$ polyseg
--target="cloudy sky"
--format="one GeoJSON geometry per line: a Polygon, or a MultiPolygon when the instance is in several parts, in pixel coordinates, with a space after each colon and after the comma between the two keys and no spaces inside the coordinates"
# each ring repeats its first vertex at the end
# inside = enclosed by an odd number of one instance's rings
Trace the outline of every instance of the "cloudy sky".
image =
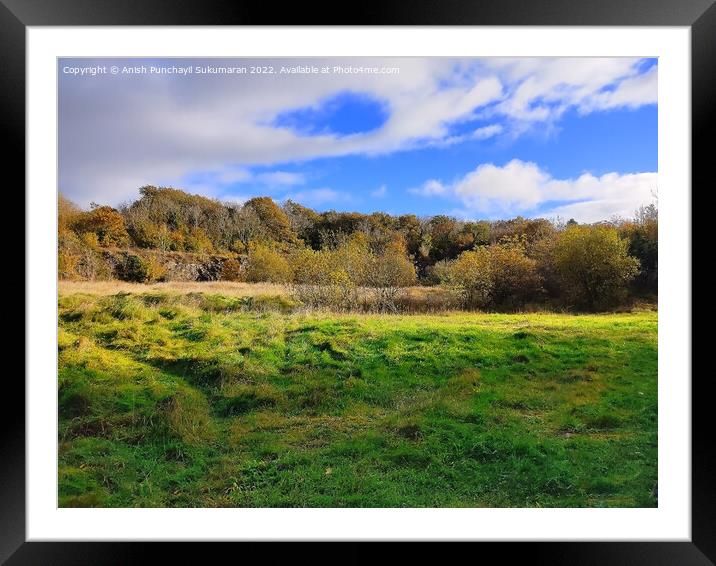
{"type": "Polygon", "coordinates": [[[653,59],[609,58],[493,58],[471,59],[419,58],[304,59],[59,59],[59,187],[61,192],[84,207],[92,201],[116,205],[136,198],[141,185],[171,186],[223,200],[239,202],[256,195],[268,195],[279,201],[289,198],[319,210],[382,211],[426,215],[444,213],[466,218],[503,218],[517,215],[571,218],[586,222],[631,215],[639,205],[651,202],[657,187],[657,62],[653,59]],[[208,73],[231,68],[234,73],[208,73]]]}

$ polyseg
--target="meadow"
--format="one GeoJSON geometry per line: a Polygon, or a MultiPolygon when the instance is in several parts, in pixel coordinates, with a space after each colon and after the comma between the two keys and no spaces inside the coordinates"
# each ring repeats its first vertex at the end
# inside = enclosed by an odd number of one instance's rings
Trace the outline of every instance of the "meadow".
{"type": "Polygon", "coordinates": [[[651,309],[588,315],[540,313],[516,314],[451,313],[403,315],[303,312],[284,295],[205,287],[141,286],[61,282],[59,302],[59,465],[59,506],[70,507],[654,507],[657,476],[657,312],[651,309]]]}

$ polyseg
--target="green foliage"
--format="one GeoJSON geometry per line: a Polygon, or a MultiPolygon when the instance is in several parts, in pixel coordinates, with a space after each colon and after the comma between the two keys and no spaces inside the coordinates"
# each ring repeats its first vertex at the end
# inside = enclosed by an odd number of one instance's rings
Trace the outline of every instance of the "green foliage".
{"type": "Polygon", "coordinates": [[[563,295],[575,305],[592,310],[604,308],[617,303],[623,298],[628,284],[639,272],[639,260],[628,254],[628,241],[621,238],[614,227],[603,225],[594,227],[584,226],[570,226],[558,236],[554,249],[554,265],[561,283],[563,295]]]}
{"type": "Polygon", "coordinates": [[[153,293],[99,298],[85,294],[62,297],[59,303],[59,507],[656,507],[652,492],[657,476],[657,312],[601,315],[492,315],[411,316],[283,314],[250,310],[243,298],[153,293]]]}

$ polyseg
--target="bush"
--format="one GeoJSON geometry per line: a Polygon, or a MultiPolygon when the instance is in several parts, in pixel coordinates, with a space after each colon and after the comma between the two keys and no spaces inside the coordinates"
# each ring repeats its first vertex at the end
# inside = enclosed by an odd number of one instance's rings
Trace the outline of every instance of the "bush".
{"type": "Polygon", "coordinates": [[[302,248],[295,251],[288,257],[293,271],[293,282],[299,285],[310,285],[327,284],[328,280],[328,274],[330,270],[327,253],[307,248],[302,248]]]}
{"type": "Polygon", "coordinates": [[[291,266],[285,257],[267,245],[257,243],[250,246],[249,254],[244,275],[244,279],[249,282],[260,282],[287,283],[291,281],[293,276],[291,266]]]}
{"type": "Polygon", "coordinates": [[[442,282],[458,287],[463,292],[465,307],[472,308],[494,306],[515,308],[536,297],[541,290],[540,277],[537,270],[537,261],[526,256],[522,245],[518,242],[510,242],[477,248],[476,250],[464,252],[454,261],[437,265],[435,272],[442,282]]]}
{"type": "Polygon", "coordinates": [[[296,250],[289,256],[293,268],[294,294],[297,300],[307,306],[340,310],[348,310],[358,307],[358,288],[365,280],[370,254],[364,238],[359,235],[355,237],[345,240],[335,248],[318,251],[307,248],[296,250]]]}
{"type": "Polygon", "coordinates": [[[396,300],[401,289],[415,284],[417,280],[415,267],[406,255],[405,247],[398,245],[388,245],[383,254],[371,257],[369,267],[366,276],[366,284],[373,289],[376,301],[375,308],[381,312],[396,312],[398,307],[396,300]]]}
{"type": "Polygon", "coordinates": [[[520,243],[506,243],[501,245],[493,245],[483,249],[488,256],[491,269],[492,282],[491,303],[495,306],[515,308],[523,305],[527,302],[536,298],[542,289],[540,277],[537,270],[537,262],[525,255],[524,249],[520,243]]]}
{"type": "Polygon", "coordinates": [[[463,252],[457,259],[442,267],[440,271],[442,282],[455,287],[462,293],[464,306],[468,308],[481,308],[490,304],[493,285],[492,268],[485,248],[477,248],[479,250],[463,252]]]}
{"type": "Polygon", "coordinates": [[[571,226],[558,236],[554,250],[554,265],[560,281],[562,293],[573,305],[590,310],[595,310],[612,306],[624,298],[628,284],[639,272],[639,261],[628,254],[628,241],[619,237],[617,230],[610,226],[601,225],[597,226],[571,226]]]}
{"type": "Polygon", "coordinates": [[[152,256],[145,258],[132,254],[128,254],[121,269],[121,278],[126,281],[145,283],[162,280],[166,272],[165,268],[152,256]]]}
{"type": "Polygon", "coordinates": [[[242,272],[241,263],[237,259],[231,258],[225,261],[222,266],[221,269],[220,279],[228,281],[240,281],[242,276],[242,272]]]}
{"type": "MultiPolygon", "coordinates": [[[[97,246],[88,245],[87,238],[80,238],[74,232],[67,230],[62,230],[58,238],[58,279],[78,279],[82,280],[105,279],[111,279],[111,274],[108,265],[103,261],[101,255],[93,248],[97,246]]],[[[89,238],[91,244],[93,238],[89,238]]]]}

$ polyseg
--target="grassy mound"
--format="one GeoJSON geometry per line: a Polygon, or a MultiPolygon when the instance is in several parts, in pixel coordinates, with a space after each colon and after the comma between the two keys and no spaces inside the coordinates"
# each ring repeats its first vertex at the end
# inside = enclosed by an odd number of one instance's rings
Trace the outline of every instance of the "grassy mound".
{"type": "Polygon", "coordinates": [[[294,313],[287,304],[195,293],[181,294],[153,292],[104,296],[73,294],[59,298],[59,506],[336,506],[656,506],[652,493],[657,473],[657,316],[652,312],[583,316],[546,314],[506,315],[457,314],[428,316],[335,315],[294,313]]]}

